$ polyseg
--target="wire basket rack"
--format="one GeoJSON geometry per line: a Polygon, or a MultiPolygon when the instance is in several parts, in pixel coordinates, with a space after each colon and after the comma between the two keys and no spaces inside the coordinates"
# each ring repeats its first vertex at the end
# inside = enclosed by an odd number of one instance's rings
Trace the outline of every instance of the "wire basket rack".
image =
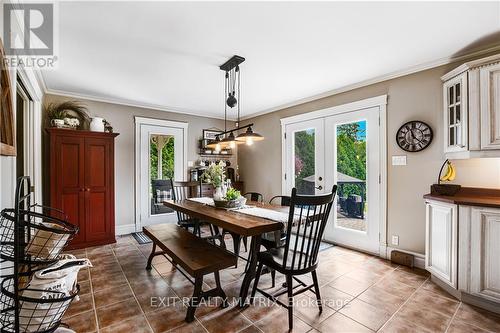
{"type": "Polygon", "coordinates": [[[15,295],[14,288],[14,278],[5,278],[1,284],[1,292],[0,301],[2,308],[0,318],[3,325],[1,332],[16,332],[16,327],[18,327],[20,332],[30,332],[47,333],[55,331],[59,325],[62,318],[72,301],[77,295],[79,291],[79,285],[68,295],[62,292],[30,288],[20,288],[15,295]],[[18,318],[16,323],[15,306],[16,300],[18,303],[18,318]]]}
{"type": "Polygon", "coordinates": [[[0,314],[0,332],[11,332],[15,333],[26,332],[48,333],[53,332],[58,328],[65,312],[80,290],[77,284],[71,292],[67,292],[38,287],[30,286],[31,278],[35,272],[56,262],[64,248],[78,232],[78,228],[68,222],[67,216],[61,211],[53,208],[31,204],[31,182],[29,177],[19,177],[17,184],[15,198],[15,207],[3,209],[0,213],[0,276],[2,280],[0,287],[1,291],[0,300],[1,309],[0,314]]]}

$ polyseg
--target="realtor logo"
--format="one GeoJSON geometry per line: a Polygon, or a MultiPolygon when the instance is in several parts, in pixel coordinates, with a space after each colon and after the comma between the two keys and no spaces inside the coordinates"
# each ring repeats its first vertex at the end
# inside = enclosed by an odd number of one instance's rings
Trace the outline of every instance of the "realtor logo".
{"type": "Polygon", "coordinates": [[[8,3],[4,4],[3,19],[4,24],[3,28],[5,45],[4,44],[6,56],[50,56],[54,55],[54,7],[52,3],[22,3],[18,4],[8,3]]]}

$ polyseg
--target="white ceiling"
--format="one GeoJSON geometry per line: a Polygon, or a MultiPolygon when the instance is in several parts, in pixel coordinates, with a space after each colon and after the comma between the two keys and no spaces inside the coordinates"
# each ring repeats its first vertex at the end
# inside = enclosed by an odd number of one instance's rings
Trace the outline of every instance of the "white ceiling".
{"type": "Polygon", "coordinates": [[[282,2],[204,2],[200,3],[158,2],[60,2],[59,7],[59,66],[57,70],[43,72],[48,91],[90,96],[99,99],[110,100],[214,117],[223,117],[223,72],[217,68],[235,53],[248,59],[241,65],[242,93],[242,115],[246,116],[271,110],[296,101],[389,73],[451,56],[481,38],[500,30],[500,2],[419,3],[391,2],[382,3],[282,2]]]}

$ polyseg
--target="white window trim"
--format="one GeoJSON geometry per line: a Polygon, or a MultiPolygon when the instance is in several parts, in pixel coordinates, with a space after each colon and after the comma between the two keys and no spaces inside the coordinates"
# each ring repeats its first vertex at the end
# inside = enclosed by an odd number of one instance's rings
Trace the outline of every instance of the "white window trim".
{"type": "Polygon", "coordinates": [[[286,146],[285,139],[286,125],[295,123],[305,121],[356,111],[369,108],[378,107],[380,114],[380,123],[379,127],[380,143],[380,154],[379,158],[380,164],[380,194],[379,239],[379,255],[384,258],[387,258],[387,165],[387,94],[378,96],[319,110],[279,119],[281,123],[282,163],[282,174],[281,178],[282,188],[282,194],[286,194],[286,184],[285,180],[286,168],[286,163],[285,159],[286,153],[286,146]]]}
{"type": "Polygon", "coordinates": [[[184,142],[183,149],[183,169],[182,180],[186,180],[187,174],[187,157],[188,135],[188,122],[182,122],[135,116],[134,118],[135,126],[135,169],[134,167],[135,178],[135,231],[138,232],[142,231],[141,214],[141,198],[140,183],[141,179],[139,170],[140,166],[140,131],[141,125],[150,125],[183,129],[183,138],[184,142]]]}

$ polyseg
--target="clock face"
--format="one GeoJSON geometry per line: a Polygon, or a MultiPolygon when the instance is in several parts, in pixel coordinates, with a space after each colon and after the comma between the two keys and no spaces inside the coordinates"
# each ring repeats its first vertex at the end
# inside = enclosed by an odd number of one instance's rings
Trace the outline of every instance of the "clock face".
{"type": "Polygon", "coordinates": [[[400,148],[406,151],[411,152],[417,152],[422,150],[429,146],[432,140],[433,136],[432,130],[429,125],[423,122],[419,121],[410,121],[401,126],[397,133],[396,138],[398,144],[400,148]]]}

